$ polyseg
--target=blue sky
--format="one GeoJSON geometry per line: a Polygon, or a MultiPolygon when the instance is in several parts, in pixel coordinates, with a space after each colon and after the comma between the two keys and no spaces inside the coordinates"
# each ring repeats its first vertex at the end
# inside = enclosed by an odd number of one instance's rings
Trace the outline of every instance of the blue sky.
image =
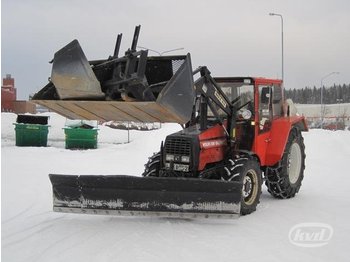
{"type": "Polygon", "coordinates": [[[281,25],[280,18],[267,15],[271,12],[282,14],[284,19],[285,71],[285,88],[300,88],[306,86],[319,86],[322,77],[333,71],[339,71],[340,75],[334,75],[324,80],[324,85],[350,83],[350,2],[346,0],[264,0],[229,1],[185,0],[170,1],[166,0],[130,1],[108,0],[101,1],[65,0],[58,1],[50,0],[3,0],[1,8],[1,75],[11,73],[15,79],[19,99],[27,99],[29,94],[34,93],[43,87],[51,73],[51,66],[48,62],[53,58],[54,53],[73,39],[78,39],[88,59],[106,58],[113,53],[115,38],[118,33],[123,33],[122,52],[130,46],[135,25],[142,24],[139,45],[154,49],[160,52],[181,47],[185,49],[171,54],[191,53],[194,67],[206,64],[215,76],[257,76],[281,78],[281,25]]]}

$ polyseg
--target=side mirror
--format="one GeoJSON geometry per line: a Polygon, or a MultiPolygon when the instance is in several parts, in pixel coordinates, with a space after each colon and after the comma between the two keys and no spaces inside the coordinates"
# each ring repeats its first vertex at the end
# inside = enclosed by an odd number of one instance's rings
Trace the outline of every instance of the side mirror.
{"type": "Polygon", "coordinates": [[[264,104],[268,104],[270,100],[271,94],[271,87],[263,87],[261,91],[261,103],[264,104]]]}

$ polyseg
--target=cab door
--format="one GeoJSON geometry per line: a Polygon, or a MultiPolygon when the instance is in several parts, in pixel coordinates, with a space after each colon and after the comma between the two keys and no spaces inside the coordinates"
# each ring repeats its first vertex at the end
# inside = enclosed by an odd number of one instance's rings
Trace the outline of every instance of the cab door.
{"type": "Polygon", "coordinates": [[[256,139],[254,145],[254,150],[259,157],[261,162],[261,166],[265,166],[266,152],[268,146],[271,141],[271,128],[273,124],[273,120],[282,116],[282,92],[281,83],[275,82],[277,83],[262,83],[256,85],[256,101],[258,101],[256,108],[256,112],[257,112],[255,120],[256,128],[255,130],[256,134],[256,139]]]}

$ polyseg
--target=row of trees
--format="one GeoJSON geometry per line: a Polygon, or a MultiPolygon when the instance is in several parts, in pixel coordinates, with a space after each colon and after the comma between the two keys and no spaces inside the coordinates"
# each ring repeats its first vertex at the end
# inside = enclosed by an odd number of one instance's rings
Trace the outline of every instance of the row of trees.
{"type": "MultiPolygon", "coordinates": [[[[286,98],[291,98],[294,103],[307,104],[321,104],[321,88],[317,88],[314,86],[313,88],[307,87],[300,89],[286,89],[285,94],[286,98]]],[[[350,103],[350,84],[344,84],[342,85],[334,85],[331,87],[323,87],[323,103],[325,104],[348,103],[350,103]]]]}

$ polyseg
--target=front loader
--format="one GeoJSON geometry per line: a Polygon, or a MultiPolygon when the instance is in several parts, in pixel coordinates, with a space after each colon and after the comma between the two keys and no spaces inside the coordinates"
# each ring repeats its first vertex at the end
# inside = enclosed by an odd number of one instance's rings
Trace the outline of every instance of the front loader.
{"type": "MultiPolygon", "coordinates": [[[[137,46],[133,40],[132,47],[120,61],[115,64],[112,71],[118,70],[118,74],[102,77],[94,66],[104,64],[116,59],[116,54],[107,61],[89,62],[85,59],[80,66],[93,71],[74,68],[74,72],[85,72],[81,78],[82,86],[70,85],[77,77],[68,76],[70,71],[61,64],[58,70],[67,82],[60,87],[55,86],[59,83],[51,78],[51,92],[55,87],[56,96],[47,98],[43,96],[45,90],[41,90],[35,98],[44,99],[37,102],[67,116],[89,119],[102,115],[105,120],[123,120],[118,113],[122,107],[123,117],[128,119],[133,116],[133,111],[138,112],[137,117],[144,121],[142,114],[152,117],[158,114],[158,120],[163,121],[168,115],[168,122],[177,122],[183,125],[183,130],[167,136],[159,151],[150,157],[142,177],[117,175],[113,176],[67,175],[50,174],[53,191],[54,210],[60,212],[118,215],[148,215],[172,217],[202,217],[229,218],[249,214],[256,210],[260,198],[263,175],[269,192],[277,198],[287,198],[294,197],[301,187],[305,165],[305,152],[301,131],[307,130],[304,118],[290,114],[283,96],[282,81],[262,78],[239,77],[214,78],[205,66],[192,71],[190,55],[182,56],[183,62],[174,71],[174,63],[171,62],[172,73],[165,78],[164,74],[170,67],[169,58],[165,58],[164,63],[157,63],[158,59],[140,55],[132,48],[137,46]],[[126,70],[134,58],[132,68],[141,74],[119,74],[126,70]],[[164,80],[155,84],[152,89],[151,75],[164,80]],[[62,91],[71,95],[64,98],[62,91]],[[91,75],[96,77],[97,81],[91,79],[91,75]],[[86,90],[84,96],[79,90],[86,90]],[[116,75],[124,79],[115,79],[116,75]],[[148,111],[151,105],[154,111],[148,111]],[[128,102],[131,97],[134,101],[128,102]]],[[[178,59],[174,55],[170,61],[178,59]]]]}
{"type": "Polygon", "coordinates": [[[83,119],[105,121],[163,122],[173,122],[185,124],[190,117],[194,95],[193,87],[188,89],[188,85],[193,85],[191,61],[189,55],[167,56],[148,56],[148,50],[137,51],[136,48],[140,30],[140,26],[136,26],[131,47],[125,52],[124,56],[119,57],[119,52],[122,34],[118,34],[114,53],[106,59],[88,61],[78,41],[74,40],[70,43],[55,53],[52,63],[52,70],[49,83],[33,96],[34,102],[71,119],[83,119]],[[178,107],[179,100],[184,106],[178,107]]]}

